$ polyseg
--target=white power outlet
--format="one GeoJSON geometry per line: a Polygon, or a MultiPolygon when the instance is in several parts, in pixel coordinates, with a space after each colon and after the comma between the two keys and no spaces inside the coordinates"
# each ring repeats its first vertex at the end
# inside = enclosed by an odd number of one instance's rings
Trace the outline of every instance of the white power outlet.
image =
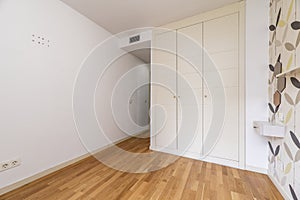
{"type": "Polygon", "coordinates": [[[0,171],[4,171],[10,168],[10,162],[8,161],[4,162],[3,161],[0,165],[0,171]]]}
{"type": "Polygon", "coordinates": [[[12,167],[16,167],[21,165],[21,160],[18,158],[10,161],[10,166],[12,167]]]}
{"type": "Polygon", "coordinates": [[[0,163],[0,172],[3,171],[16,167],[21,165],[21,161],[18,157],[17,159],[15,159],[7,161],[0,163]]]}

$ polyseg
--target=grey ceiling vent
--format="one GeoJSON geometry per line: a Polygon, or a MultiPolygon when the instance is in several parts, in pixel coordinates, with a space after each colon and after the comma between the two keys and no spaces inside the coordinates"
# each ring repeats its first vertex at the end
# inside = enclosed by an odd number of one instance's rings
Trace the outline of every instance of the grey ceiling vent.
{"type": "Polygon", "coordinates": [[[129,43],[131,44],[137,42],[141,41],[140,40],[140,35],[137,35],[129,38],[129,43]]]}

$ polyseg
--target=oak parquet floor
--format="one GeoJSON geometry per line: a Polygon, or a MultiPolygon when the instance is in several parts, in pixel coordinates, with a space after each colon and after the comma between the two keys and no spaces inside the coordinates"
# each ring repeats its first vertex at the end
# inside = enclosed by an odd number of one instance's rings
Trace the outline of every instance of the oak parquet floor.
{"type": "MultiPolygon", "coordinates": [[[[261,200],[282,200],[283,198],[273,184],[266,175],[236,169],[186,158],[178,158],[176,162],[160,170],[147,173],[128,173],[112,169],[106,166],[93,157],[89,157],[81,161],[17,189],[4,195],[0,196],[0,200],[55,200],[53,199],[63,200],[136,200],[140,199],[145,200],[151,199],[164,200],[203,200],[246,200],[250,199],[261,200]]],[[[119,147],[130,152],[143,153],[150,152],[149,148],[149,139],[132,138],[117,145],[119,147]]],[[[155,163],[162,164],[169,155],[163,154],[159,161],[151,161],[150,168],[155,163]]],[[[103,151],[109,154],[109,149],[103,151]]],[[[118,157],[111,157],[116,159],[118,157]]]]}

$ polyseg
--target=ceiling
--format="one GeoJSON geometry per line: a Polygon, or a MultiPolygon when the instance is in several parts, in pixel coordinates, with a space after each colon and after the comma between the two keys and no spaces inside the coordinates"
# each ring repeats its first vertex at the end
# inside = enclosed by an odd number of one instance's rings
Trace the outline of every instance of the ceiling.
{"type": "Polygon", "coordinates": [[[240,1],[241,0],[61,0],[68,5],[106,29],[110,32],[114,34],[127,30],[140,27],[153,27],[162,25],[204,12],[210,10],[221,7],[225,5],[240,1]]]}

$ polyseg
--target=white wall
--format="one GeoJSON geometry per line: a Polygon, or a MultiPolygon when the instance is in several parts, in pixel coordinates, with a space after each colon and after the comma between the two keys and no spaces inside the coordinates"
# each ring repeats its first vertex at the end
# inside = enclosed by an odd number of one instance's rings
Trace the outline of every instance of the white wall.
{"type": "Polygon", "coordinates": [[[268,11],[269,1],[267,0],[247,0],[246,3],[246,165],[251,168],[261,168],[266,170],[268,165],[267,157],[268,157],[267,141],[263,138],[254,132],[252,124],[254,120],[268,120],[268,112],[267,108],[268,98],[268,86],[267,82],[268,78],[268,36],[268,17],[269,9],[268,11]]]}
{"type": "MultiPolygon", "coordinates": [[[[0,131],[1,136],[0,145],[0,162],[17,157],[22,158],[22,166],[0,173],[0,188],[11,184],[67,161],[80,156],[86,153],[80,141],[75,128],[72,112],[72,94],[74,82],[82,61],[95,46],[111,34],[97,25],[73,10],[58,0],[28,0],[24,1],[14,0],[1,0],[0,5],[0,51],[1,55],[0,64],[0,131]],[[32,34],[39,35],[50,40],[50,47],[42,46],[32,42],[32,34]]],[[[143,62],[129,55],[126,59],[126,67],[115,68],[116,72],[120,75],[132,67],[143,62]]],[[[120,139],[126,136],[116,129],[113,139],[120,139]]],[[[106,143],[99,141],[99,148],[106,143]]]]}
{"type": "MultiPolygon", "coordinates": [[[[112,136],[116,133],[120,132],[120,129],[129,136],[133,136],[149,130],[149,126],[141,126],[140,120],[146,120],[143,118],[147,117],[148,110],[142,109],[145,107],[144,102],[145,98],[149,100],[149,91],[146,91],[146,96],[138,94],[142,93],[138,89],[138,93],[135,93],[136,90],[146,83],[149,84],[149,65],[144,64],[132,68],[132,64],[124,61],[124,56],[111,65],[111,67],[105,72],[105,76],[100,80],[95,94],[98,100],[95,102],[96,114],[103,132],[110,140],[114,141],[116,139],[112,136]],[[122,76],[122,78],[118,78],[124,73],[124,68],[132,69],[122,76]],[[122,62],[123,71],[118,69],[122,62]],[[124,103],[119,103],[121,98],[124,103]],[[114,126],[116,122],[119,126],[114,126]],[[110,135],[105,134],[110,132],[110,135]],[[119,75],[115,76],[118,72],[119,75]]],[[[147,90],[144,86],[141,91],[143,91],[147,90]]]]}
{"type": "MultiPolygon", "coordinates": [[[[133,97],[134,99],[133,103],[137,108],[135,112],[137,124],[141,126],[146,125],[148,126],[146,126],[149,130],[149,118],[150,90],[150,85],[148,84],[149,85],[144,85],[138,89],[133,97]]],[[[144,80],[145,80],[150,83],[150,64],[145,64],[141,69],[137,75],[138,79],[138,82],[144,82],[144,80]]]]}
{"type": "Polygon", "coordinates": [[[150,64],[145,64],[136,72],[135,77],[137,77],[137,86],[139,86],[139,88],[135,91],[131,97],[131,106],[129,111],[131,115],[133,121],[139,125],[139,126],[143,126],[148,128],[149,130],[149,113],[150,89],[149,85],[145,85],[141,84],[146,81],[145,80],[149,83],[150,83],[150,64]]]}

